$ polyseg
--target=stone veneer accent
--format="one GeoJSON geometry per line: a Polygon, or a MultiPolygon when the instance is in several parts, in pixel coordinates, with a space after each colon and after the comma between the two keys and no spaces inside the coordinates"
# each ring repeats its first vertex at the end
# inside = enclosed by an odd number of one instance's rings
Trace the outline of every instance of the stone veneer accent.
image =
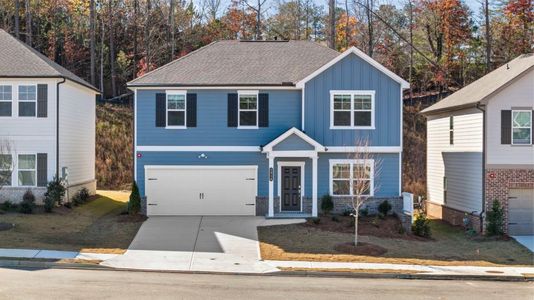
{"type": "MultiPolygon", "coordinates": [[[[18,203],[22,201],[22,198],[24,194],[28,189],[32,191],[36,199],[37,204],[44,204],[44,195],[46,191],[46,187],[3,187],[0,191],[0,203],[7,201],[14,203],[18,203]]],[[[80,190],[85,187],[89,190],[90,195],[94,195],[96,192],[96,180],[92,180],[80,184],[72,185],[68,188],[68,198],[70,198],[68,201],[80,190]]],[[[64,197],[67,198],[67,192],[64,197]]]]}
{"type": "MultiPolygon", "coordinates": [[[[268,197],[258,196],[256,199],[256,216],[266,216],[268,213],[268,197]]],[[[302,200],[302,212],[310,214],[312,213],[312,201],[311,197],[304,197],[302,200]]],[[[280,208],[280,197],[274,197],[273,202],[274,200],[274,213],[276,214],[281,213],[280,208]]],[[[320,210],[320,201],[319,199],[318,207],[320,210]]]]}
{"type": "MultiPolygon", "coordinates": [[[[485,212],[489,211],[491,209],[494,200],[498,200],[503,208],[504,210],[504,232],[507,233],[508,229],[508,205],[509,189],[527,189],[534,188],[534,169],[492,169],[486,169],[485,184],[486,182],[485,191],[486,199],[485,212]]],[[[484,230],[486,225],[484,224],[484,230]]]]}
{"type": "MultiPolygon", "coordinates": [[[[455,226],[464,226],[463,221],[466,212],[465,212],[436,203],[427,200],[425,204],[426,208],[426,212],[428,216],[433,218],[445,220],[447,222],[455,226]]],[[[469,219],[472,227],[475,231],[480,232],[481,230],[480,216],[469,213],[466,215],[469,219]]]]}

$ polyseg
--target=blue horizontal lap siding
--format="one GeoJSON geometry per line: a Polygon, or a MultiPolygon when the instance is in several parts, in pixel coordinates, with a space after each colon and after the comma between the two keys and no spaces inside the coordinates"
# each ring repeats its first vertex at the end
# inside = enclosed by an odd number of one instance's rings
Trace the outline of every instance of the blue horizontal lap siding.
{"type": "Polygon", "coordinates": [[[164,93],[164,90],[137,90],[137,146],[256,146],[265,145],[292,127],[301,127],[301,92],[296,90],[274,90],[266,91],[260,90],[260,93],[269,93],[269,127],[261,127],[257,129],[238,129],[227,126],[227,94],[238,92],[234,90],[190,90],[186,92],[197,94],[197,127],[182,129],[167,129],[155,126],[155,93],[164,93]]]}
{"type": "Polygon", "coordinates": [[[372,146],[400,146],[400,139],[401,119],[400,84],[360,58],[352,53],[305,84],[305,130],[308,135],[323,145],[328,146],[354,146],[358,139],[367,138],[372,146]],[[375,90],[375,129],[354,130],[354,129],[330,130],[330,90],[375,90]]]}

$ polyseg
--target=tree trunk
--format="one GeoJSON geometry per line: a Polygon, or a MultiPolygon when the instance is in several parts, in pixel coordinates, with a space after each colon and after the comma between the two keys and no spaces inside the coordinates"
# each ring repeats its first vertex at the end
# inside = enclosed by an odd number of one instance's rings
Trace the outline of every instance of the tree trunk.
{"type": "Polygon", "coordinates": [[[369,57],[373,57],[373,37],[374,33],[372,13],[373,7],[373,0],[368,0],[367,3],[367,9],[368,29],[368,33],[369,37],[368,44],[368,53],[369,57]]]}
{"type": "Polygon", "coordinates": [[[490,26],[489,5],[489,0],[485,0],[485,10],[484,8],[485,16],[485,22],[486,50],[486,73],[489,73],[491,70],[491,30],[490,26]]]}
{"type": "Polygon", "coordinates": [[[133,59],[132,74],[132,78],[136,78],[137,73],[138,57],[138,19],[137,21],[139,10],[139,5],[138,0],[134,0],[134,18],[133,23],[134,21],[133,36],[133,59]]]}
{"type": "Polygon", "coordinates": [[[168,19],[169,17],[169,34],[170,52],[170,56],[169,61],[172,61],[174,57],[175,50],[174,31],[175,31],[174,24],[174,1],[170,0],[170,5],[169,14],[168,19]]]}
{"type": "Polygon", "coordinates": [[[100,63],[100,90],[102,94],[102,98],[104,99],[105,97],[104,82],[104,50],[105,32],[104,19],[102,15],[101,20],[101,42],[100,63]]]}
{"type": "Polygon", "coordinates": [[[256,29],[256,40],[261,40],[261,8],[262,4],[261,1],[263,0],[258,0],[257,18],[256,29]]]}
{"type": "Polygon", "coordinates": [[[413,73],[413,5],[411,0],[409,2],[409,28],[410,48],[410,57],[409,76],[409,80],[410,86],[409,90],[410,104],[413,105],[413,92],[412,83],[413,77],[412,79],[413,73]]]}
{"type": "Polygon", "coordinates": [[[114,43],[114,39],[113,16],[113,0],[109,0],[109,31],[109,37],[110,45],[109,43],[110,61],[110,68],[112,96],[115,97],[116,95],[116,79],[115,62],[114,43]]]}
{"type": "Polygon", "coordinates": [[[335,29],[336,23],[335,8],[336,4],[335,0],[329,0],[329,44],[328,46],[333,49],[336,49],[335,40],[335,29]]]}
{"type": "Polygon", "coordinates": [[[354,228],[355,232],[354,239],[354,246],[358,246],[358,228],[359,214],[360,213],[356,212],[354,214],[354,223],[355,221],[354,228]]]}
{"type": "Polygon", "coordinates": [[[151,63],[150,57],[151,53],[150,52],[150,27],[151,21],[150,23],[151,7],[151,0],[147,0],[146,5],[146,11],[145,27],[145,31],[144,35],[145,35],[144,39],[145,53],[145,60],[147,67],[147,72],[151,71],[150,70],[150,61],[151,63]]]}
{"type": "Polygon", "coordinates": [[[19,14],[20,10],[20,0],[15,0],[15,10],[14,14],[15,28],[15,35],[17,39],[20,39],[20,18],[19,14]]]}
{"type": "Polygon", "coordinates": [[[91,85],[95,85],[96,81],[95,66],[95,29],[96,31],[95,24],[95,2],[96,1],[92,0],[90,2],[90,75],[91,85]]]}
{"type": "Polygon", "coordinates": [[[31,10],[30,4],[30,0],[26,0],[25,2],[26,16],[26,43],[30,46],[32,46],[32,18],[30,8],[31,10]]]}
{"type": "Polygon", "coordinates": [[[349,13],[348,0],[345,0],[346,17],[345,30],[345,45],[348,49],[349,45],[349,13]]]}

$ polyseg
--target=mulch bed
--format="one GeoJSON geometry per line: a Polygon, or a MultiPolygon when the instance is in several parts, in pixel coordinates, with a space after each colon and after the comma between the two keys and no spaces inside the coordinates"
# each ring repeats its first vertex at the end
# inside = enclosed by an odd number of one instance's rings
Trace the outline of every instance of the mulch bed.
{"type": "Polygon", "coordinates": [[[348,242],[346,243],[338,244],[333,249],[341,253],[356,255],[377,256],[384,255],[387,251],[387,249],[373,244],[358,242],[358,246],[354,246],[354,242],[348,242]]]}
{"type": "MultiPolygon", "coordinates": [[[[401,221],[395,215],[390,215],[382,219],[375,216],[361,216],[359,219],[358,231],[359,235],[368,236],[374,236],[384,238],[392,238],[409,240],[428,241],[429,239],[419,237],[404,231],[401,221]]],[[[340,215],[326,216],[319,216],[320,220],[318,224],[314,223],[312,219],[308,220],[300,226],[312,227],[320,230],[341,233],[354,233],[353,217],[349,216],[338,216],[340,215]]]]}

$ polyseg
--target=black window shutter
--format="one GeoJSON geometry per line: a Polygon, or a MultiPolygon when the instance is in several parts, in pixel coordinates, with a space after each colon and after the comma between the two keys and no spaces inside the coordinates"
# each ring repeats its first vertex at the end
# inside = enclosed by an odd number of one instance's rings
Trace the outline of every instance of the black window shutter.
{"type": "Polygon", "coordinates": [[[230,93],[229,95],[228,93],[228,112],[227,110],[228,116],[227,120],[228,124],[228,127],[237,127],[238,118],[237,113],[238,115],[238,94],[234,93],[230,93]]]}
{"type": "Polygon", "coordinates": [[[187,127],[196,127],[197,125],[197,94],[187,94],[187,127]]]}
{"type": "Polygon", "coordinates": [[[269,94],[264,93],[260,93],[259,96],[259,106],[258,104],[259,110],[258,114],[259,116],[259,121],[258,123],[259,127],[268,127],[269,125],[269,94]]]}
{"type": "Polygon", "coordinates": [[[47,153],[38,153],[37,156],[37,186],[42,187],[46,186],[47,184],[47,153]]]}
{"type": "Polygon", "coordinates": [[[45,118],[47,117],[48,105],[48,89],[48,85],[46,84],[38,84],[37,87],[37,117],[40,118],[45,118]]]}
{"type": "Polygon", "coordinates": [[[501,144],[511,144],[511,114],[512,116],[511,110],[501,110],[501,144]]]}
{"type": "Polygon", "coordinates": [[[156,122],[156,127],[166,127],[166,94],[164,93],[157,93],[156,96],[156,114],[155,118],[156,122]]]}

